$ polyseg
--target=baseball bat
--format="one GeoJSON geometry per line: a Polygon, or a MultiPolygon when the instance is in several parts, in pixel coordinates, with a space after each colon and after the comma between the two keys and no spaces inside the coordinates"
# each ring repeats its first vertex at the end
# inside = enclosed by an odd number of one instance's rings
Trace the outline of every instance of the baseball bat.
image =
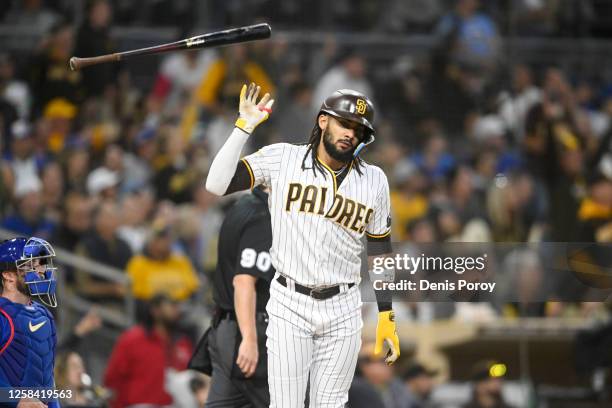
{"type": "Polygon", "coordinates": [[[228,45],[269,38],[271,34],[271,28],[269,24],[264,23],[254,25],[235,28],[204,34],[170,43],[127,51],[86,58],[71,57],[69,61],[70,69],[74,71],[89,66],[110,62],[119,61],[130,57],[142,55],[148,55],[180,50],[190,50],[207,48],[228,45]]]}

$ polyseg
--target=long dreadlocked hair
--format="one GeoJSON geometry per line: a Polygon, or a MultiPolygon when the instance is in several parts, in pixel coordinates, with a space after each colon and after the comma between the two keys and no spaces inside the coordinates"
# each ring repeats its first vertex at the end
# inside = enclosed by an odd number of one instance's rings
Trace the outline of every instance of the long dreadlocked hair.
{"type": "MultiPolygon", "coordinates": [[[[317,159],[317,154],[318,148],[322,138],[322,129],[319,127],[317,119],[314,126],[309,139],[307,143],[308,148],[303,158],[301,167],[303,171],[306,169],[305,164],[306,159],[310,155],[312,159],[313,166],[312,167],[313,172],[316,176],[317,169],[326,179],[327,173],[321,164],[317,159]]],[[[363,175],[361,167],[364,161],[358,156],[352,160],[353,164],[353,168],[357,171],[359,175],[363,175]]]]}

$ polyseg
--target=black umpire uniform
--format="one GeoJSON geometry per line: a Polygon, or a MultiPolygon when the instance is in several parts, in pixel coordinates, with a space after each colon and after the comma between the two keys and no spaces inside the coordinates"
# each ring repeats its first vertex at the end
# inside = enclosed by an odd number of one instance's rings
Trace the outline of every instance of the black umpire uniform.
{"type": "Polygon", "coordinates": [[[231,407],[268,407],[270,402],[267,375],[266,329],[268,320],[265,308],[269,298],[269,286],[275,272],[271,264],[269,252],[272,242],[271,221],[267,201],[269,195],[257,187],[250,194],[241,198],[229,211],[220,229],[218,251],[218,262],[213,281],[214,289],[213,297],[216,307],[212,325],[198,345],[190,366],[202,370],[202,360],[207,353],[210,358],[210,368],[213,372],[206,408],[231,407]],[[239,347],[242,339],[235,313],[233,278],[239,274],[247,274],[256,277],[256,322],[259,357],[255,373],[247,379],[236,363],[239,347]]]}

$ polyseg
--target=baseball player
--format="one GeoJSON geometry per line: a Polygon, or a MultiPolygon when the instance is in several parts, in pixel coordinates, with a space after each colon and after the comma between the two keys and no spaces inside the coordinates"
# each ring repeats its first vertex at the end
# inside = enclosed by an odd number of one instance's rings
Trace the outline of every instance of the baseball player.
{"type": "Polygon", "coordinates": [[[268,194],[263,188],[255,187],[252,193],[241,198],[229,211],[219,231],[218,264],[213,279],[213,294],[216,310],[211,329],[208,333],[208,349],[211,358],[212,370],[211,386],[206,406],[210,408],[235,407],[244,407],[265,408],[269,407],[269,396],[267,376],[266,331],[268,316],[265,309],[269,296],[269,287],[274,274],[269,253],[272,239],[270,215],[268,208],[268,194]]]}
{"type": "Polygon", "coordinates": [[[0,243],[1,294],[0,299],[0,388],[22,389],[29,388],[44,388],[44,390],[30,390],[38,392],[40,397],[28,398],[12,401],[0,401],[0,406],[27,408],[59,407],[57,400],[45,400],[42,396],[51,394],[54,386],[54,364],[56,340],[55,324],[52,316],[43,305],[31,299],[35,297],[47,306],[53,307],[57,306],[55,295],[56,282],[55,277],[55,269],[52,262],[55,252],[49,243],[40,238],[16,238],[0,243]]]}
{"type": "MultiPolygon", "coordinates": [[[[262,184],[270,188],[269,202],[273,238],[270,253],[276,273],[270,288],[270,298],[266,309],[269,315],[267,333],[268,373],[271,407],[303,407],[307,385],[310,377],[310,407],[344,407],[354,372],[361,340],[360,254],[362,250],[361,237],[367,236],[369,258],[390,253],[390,206],[388,182],[384,173],[378,168],[363,161],[358,155],[363,148],[374,141],[373,115],[374,111],[371,101],[363,94],[350,90],[337,90],[323,102],[307,145],[294,145],[282,143],[270,145],[240,160],[241,149],[256,127],[269,117],[273,101],[267,93],[258,101],[260,87],[251,84],[241,90],[239,112],[235,128],[213,161],[206,182],[206,188],[214,194],[223,195],[262,184]]],[[[386,362],[391,365],[399,356],[400,352],[391,303],[379,301],[379,316],[376,337],[375,354],[381,354],[384,341],[389,347],[386,362]]]]}

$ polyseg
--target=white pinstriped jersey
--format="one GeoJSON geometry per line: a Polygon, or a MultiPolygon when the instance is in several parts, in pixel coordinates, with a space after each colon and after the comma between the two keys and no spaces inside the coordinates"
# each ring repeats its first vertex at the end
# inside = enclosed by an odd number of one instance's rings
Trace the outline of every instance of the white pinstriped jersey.
{"type": "Polygon", "coordinates": [[[345,177],[338,186],[334,171],[322,163],[326,174],[322,175],[319,170],[313,171],[312,157],[310,153],[302,165],[308,146],[277,143],[266,147],[242,159],[251,174],[252,187],[261,184],[270,187],[269,204],[271,215],[273,240],[270,252],[275,270],[303,285],[314,287],[360,282],[361,254],[363,247],[361,239],[364,234],[376,238],[382,238],[390,234],[390,203],[388,182],[383,170],[362,161],[361,176],[351,165],[345,177]]]}

